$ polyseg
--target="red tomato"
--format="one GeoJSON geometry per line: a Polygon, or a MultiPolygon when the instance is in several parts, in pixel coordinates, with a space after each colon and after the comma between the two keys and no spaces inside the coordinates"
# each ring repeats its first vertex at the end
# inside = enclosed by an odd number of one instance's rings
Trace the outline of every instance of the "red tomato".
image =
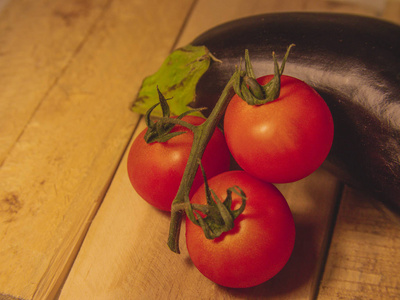
{"type": "MultiPolygon", "coordinates": [[[[209,180],[210,187],[218,196],[222,202],[226,196],[226,190],[230,187],[237,185],[244,191],[247,197],[247,202],[243,213],[235,220],[233,229],[212,240],[205,237],[201,228],[186,218],[186,241],[189,254],[194,264],[203,275],[219,285],[235,288],[243,288],[258,285],[268,280],[278,273],[288,261],[293,249],[295,237],[295,227],[291,212],[286,201],[277,188],[273,185],[255,178],[243,171],[229,171],[214,177],[209,180]]],[[[204,188],[200,187],[191,199],[192,203],[206,204],[204,188]]],[[[237,209],[241,203],[241,198],[234,193],[232,208],[237,209]]]]}
{"type": "MultiPolygon", "coordinates": [[[[332,145],[334,129],[332,116],[328,107],[319,94],[305,83],[295,78],[282,75],[280,95],[277,99],[264,105],[254,106],[248,104],[236,95],[231,100],[226,111],[224,122],[225,137],[229,148],[237,163],[247,172],[267,182],[280,183],[292,182],[308,176],[320,166],[326,158],[332,145]]],[[[259,84],[265,84],[272,79],[272,74],[258,79],[259,84]]]]}
{"type": "MultiPolygon", "coordinates": [[[[134,141],[129,152],[127,165],[129,178],[133,187],[142,198],[152,205],[164,211],[170,211],[172,202],[177,193],[192,146],[193,137],[193,133],[185,127],[179,126],[175,126],[171,132],[184,131],[187,133],[176,136],[164,143],[155,142],[148,145],[143,138],[147,128],[140,133],[134,141]]],[[[216,129],[202,157],[202,163],[209,177],[211,177],[228,170],[230,162],[230,155],[222,132],[218,129],[216,129]]],[[[205,119],[194,116],[185,116],[183,120],[195,125],[203,123],[205,119]]],[[[193,193],[203,182],[200,169],[196,175],[192,188],[193,193]]]]}

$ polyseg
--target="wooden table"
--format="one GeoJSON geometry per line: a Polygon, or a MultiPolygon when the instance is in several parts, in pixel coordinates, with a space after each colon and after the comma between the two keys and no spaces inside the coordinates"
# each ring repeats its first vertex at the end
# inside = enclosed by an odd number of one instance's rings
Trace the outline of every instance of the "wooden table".
{"type": "Polygon", "coordinates": [[[386,0],[380,8],[376,1],[278,0],[177,0],[173,1],[155,0],[138,1],[126,0],[11,0],[2,2],[0,14],[0,299],[271,299],[400,299],[400,220],[372,197],[347,186],[323,168],[300,182],[278,186],[287,198],[296,220],[297,238],[294,252],[288,264],[275,278],[255,288],[235,290],[219,287],[202,276],[191,263],[182,239],[181,255],[173,254],[166,246],[169,215],[153,209],[137,195],[130,185],[126,170],[126,154],[131,141],[144,126],[142,118],[129,110],[144,77],[155,72],[169,53],[175,48],[185,45],[205,30],[229,20],[260,13],[290,11],[321,11],[354,13],[378,17],[400,24],[400,1],[386,0]]]}

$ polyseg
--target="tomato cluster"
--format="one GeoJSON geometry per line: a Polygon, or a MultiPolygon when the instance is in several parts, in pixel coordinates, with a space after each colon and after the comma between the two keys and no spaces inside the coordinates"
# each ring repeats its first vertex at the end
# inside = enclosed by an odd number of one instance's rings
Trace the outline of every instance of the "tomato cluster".
{"type": "MultiPolygon", "coordinates": [[[[212,190],[214,196],[224,200],[227,196],[227,190],[233,186],[239,186],[246,195],[246,205],[244,211],[234,221],[234,228],[213,239],[206,238],[202,227],[186,218],[186,246],[193,263],[201,273],[214,282],[226,287],[243,288],[261,284],[277,274],[287,262],[293,250],[295,238],[295,227],[292,214],[284,197],[273,184],[296,181],[307,176],[316,170],[326,158],[331,147],[333,138],[333,122],[331,114],[324,100],[307,84],[293,77],[281,76],[279,97],[273,101],[258,105],[249,105],[236,94],[230,101],[224,116],[224,135],[220,130],[216,129],[202,157],[202,164],[209,180],[202,184],[201,174],[197,174],[190,195],[192,204],[207,204],[206,189],[212,190]],[[238,171],[228,171],[231,154],[242,169],[238,171]]],[[[172,201],[177,192],[191,147],[193,135],[189,130],[175,126],[173,130],[183,130],[187,133],[172,138],[166,142],[146,144],[141,133],[133,143],[128,156],[128,174],[134,188],[145,200],[154,206],[163,210],[170,210],[172,201]]],[[[240,197],[233,194],[231,209],[240,206],[240,197]]],[[[200,124],[202,119],[194,117],[183,118],[193,124],[200,124]]],[[[256,80],[263,85],[271,80],[272,76],[264,76],[256,80]]]]}

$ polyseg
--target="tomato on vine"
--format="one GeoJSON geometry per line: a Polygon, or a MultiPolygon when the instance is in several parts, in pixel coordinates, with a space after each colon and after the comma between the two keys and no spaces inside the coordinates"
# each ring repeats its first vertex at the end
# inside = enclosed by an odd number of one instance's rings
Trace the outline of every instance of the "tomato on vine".
{"type": "MultiPolygon", "coordinates": [[[[171,132],[186,132],[173,137],[167,141],[161,142],[146,143],[144,137],[147,131],[147,128],[140,133],[134,141],[130,149],[128,156],[128,173],[131,184],[139,195],[150,204],[159,209],[166,211],[170,211],[172,202],[178,190],[188,159],[191,150],[193,139],[193,133],[188,129],[179,125],[175,125],[171,132]]],[[[230,155],[222,132],[217,127],[206,148],[202,158],[202,162],[207,173],[213,176],[228,170],[230,162],[230,155]]],[[[196,116],[186,116],[181,119],[193,125],[198,125],[204,122],[206,119],[196,116]]],[[[191,191],[195,191],[203,182],[200,169],[194,180],[191,191]]]]}
{"type": "Polygon", "coordinates": [[[269,86],[274,81],[278,89],[273,99],[255,104],[249,104],[236,94],[231,100],[226,111],[224,121],[224,130],[227,143],[233,157],[243,170],[267,182],[284,183],[296,181],[309,175],[317,169],[326,158],[332,146],[334,131],[333,118],[327,105],[320,95],[311,87],[301,80],[278,73],[278,80],[277,74],[260,77],[256,80],[260,86],[269,86]]]}
{"type": "MultiPolygon", "coordinates": [[[[284,267],[292,253],[295,237],[295,228],[292,214],[284,197],[274,185],[255,178],[243,171],[229,171],[211,178],[208,182],[209,188],[221,199],[225,199],[229,188],[236,185],[242,189],[246,196],[246,203],[244,211],[234,220],[234,228],[213,239],[206,238],[201,227],[186,219],[186,241],[188,252],[193,263],[202,274],[219,285],[235,288],[242,288],[254,286],[262,283],[273,277],[284,267]]],[[[207,200],[204,185],[197,190],[191,199],[191,204],[206,204],[207,200]]],[[[235,209],[241,205],[240,195],[232,194],[232,209],[235,209]]]]}

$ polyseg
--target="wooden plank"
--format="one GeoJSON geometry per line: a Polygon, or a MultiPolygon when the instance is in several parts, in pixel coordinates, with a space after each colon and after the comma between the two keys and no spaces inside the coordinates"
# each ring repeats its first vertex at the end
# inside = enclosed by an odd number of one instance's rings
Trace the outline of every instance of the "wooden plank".
{"type": "MultiPolygon", "coordinates": [[[[200,274],[190,261],[185,245],[184,226],[181,235],[181,254],[177,255],[170,251],[166,244],[169,226],[169,215],[153,208],[140,198],[130,185],[126,169],[126,155],[120,165],[112,184],[100,209],[94,220],[60,296],[60,299],[219,299],[256,299],[264,296],[273,299],[308,299],[314,292],[321,259],[324,255],[327,234],[330,224],[340,186],[333,176],[321,169],[309,177],[293,184],[283,184],[278,186],[287,199],[293,212],[296,224],[297,238],[294,252],[288,264],[276,277],[264,284],[253,288],[239,290],[222,288],[214,284],[200,274]]],[[[143,121],[136,134],[144,127],[143,121]]]]}
{"type": "Polygon", "coordinates": [[[383,18],[386,20],[400,25],[400,1],[398,0],[388,0],[384,11],[382,15],[382,19],[383,18]]]}
{"type": "Polygon", "coordinates": [[[0,0],[0,13],[6,5],[7,5],[10,0],[0,0]]]}
{"type": "MultiPolygon", "coordinates": [[[[129,108],[144,76],[156,70],[174,45],[176,37],[192,4],[192,0],[181,0],[172,8],[169,1],[152,0],[135,2],[127,0],[109,2],[78,49],[72,47],[68,53],[57,53],[59,45],[45,44],[43,52],[50,54],[50,60],[37,61],[39,67],[46,65],[45,77],[49,80],[39,89],[48,91],[42,101],[0,168],[0,297],[12,297],[24,299],[42,299],[54,296],[68,271],[92,218],[101,202],[138,120],[138,115],[132,113],[129,108]],[[67,56],[67,62],[61,74],[55,70],[59,70],[57,61],[51,60],[56,55],[67,56]]],[[[8,6],[5,12],[11,22],[24,24],[25,19],[43,22],[55,11],[49,1],[35,1],[31,18],[28,3],[21,2],[8,6]],[[40,19],[35,5],[40,6],[45,20],[40,19]]],[[[37,69],[21,68],[13,74],[9,68],[7,77],[14,88],[9,90],[11,101],[22,104],[27,94],[15,92],[30,79],[35,80],[37,69]]],[[[67,21],[50,19],[49,32],[31,36],[32,42],[37,45],[44,43],[49,35],[57,35],[59,27],[67,21]]],[[[19,51],[20,42],[12,42],[14,38],[9,36],[8,52],[19,51]]],[[[88,14],[97,9],[94,5],[88,8],[88,14]]],[[[76,1],[75,5],[91,2],[76,1]]],[[[74,21],[74,14],[70,13],[70,21],[74,21]]],[[[68,8],[73,4],[69,3],[64,7],[68,8]]]]}
{"type": "Polygon", "coordinates": [[[39,105],[62,74],[74,55],[85,41],[93,26],[101,17],[109,2],[108,0],[68,1],[58,0],[46,2],[40,1],[12,0],[1,13],[0,24],[0,140],[0,165],[2,164],[8,153],[12,148],[39,105]]]}
{"type": "Polygon", "coordinates": [[[376,200],[353,189],[346,188],[342,200],[324,275],[319,290],[318,299],[400,299],[400,278],[399,274],[400,266],[400,221],[399,217],[386,209],[376,200]]]}

